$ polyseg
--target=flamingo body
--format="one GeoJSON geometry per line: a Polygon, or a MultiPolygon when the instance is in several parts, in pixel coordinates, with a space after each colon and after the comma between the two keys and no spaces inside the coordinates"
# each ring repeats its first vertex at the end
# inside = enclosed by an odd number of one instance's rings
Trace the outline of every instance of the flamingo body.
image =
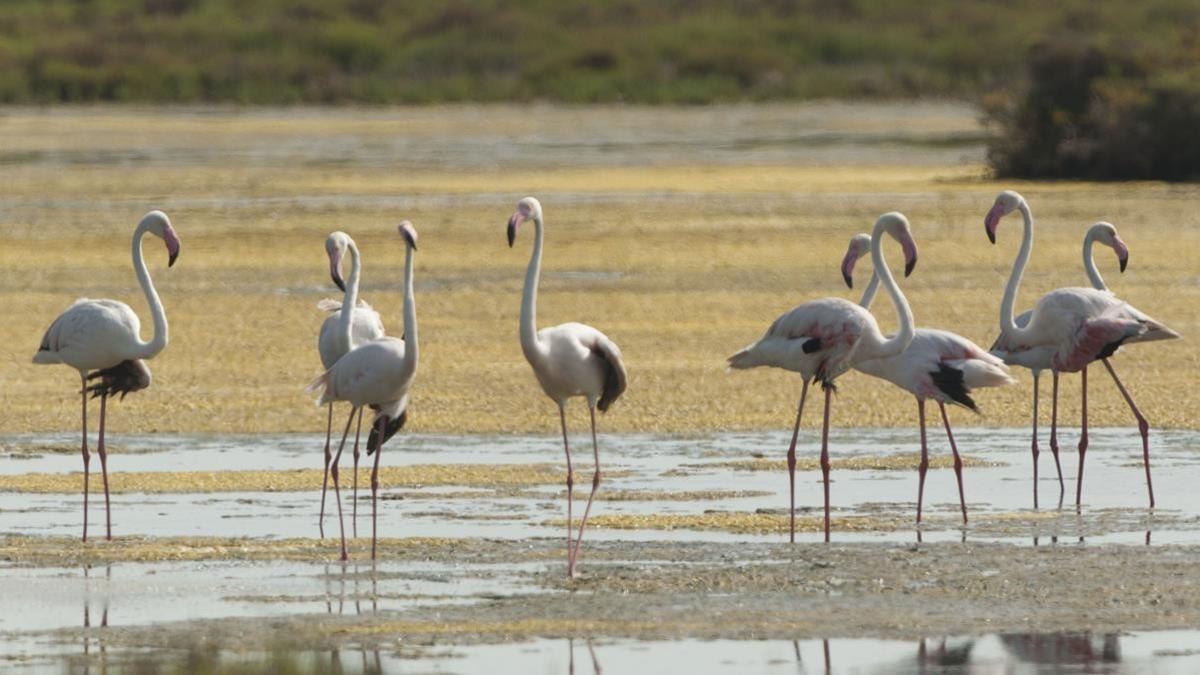
{"type": "Polygon", "coordinates": [[[959,405],[978,411],[971,394],[973,389],[1011,384],[1015,383],[1001,359],[987,352],[967,338],[948,331],[922,328],[916,330],[913,340],[905,351],[899,355],[887,358],[866,360],[856,364],[855,369],[888,381],[921,398],[959,405]]]}
{"type": "Polygon", "coordinates": [[[590,405],[605,411],[625,391],[627,376],[619,347],[603,333],[588,325],[570,322],[537,331],[538,352],[529,359],[534,374],[545,394],[560,405],[564,405],[570,397],[584,396],[590,405]]]}
{"type": "MultiPolygon", "coordinates": [[[[322,299],[317,306],[319,310],[330,313],[321,326],[318,341],[318,349],[324,369],[330,369],[347,351],[342,346],[342,340],[339,334],[342,306],[342,302],[334,299],[322,299]]],[[[367,342],[381,338],[385,335],[385,329],[379,313],[364,301],[360,300],[351,315],[351,349],[367,342]]]]}
{"type": "Polygon", "coordinates": [[[44,335],[33,362],[39,364],[65,364],[81,371],[90,371],[112,367],[124,361],[152,357],[145,350],[140,340],[140,321],[133,309],[123,302],[107,299],[92,299],[80,298],[54,320],[44,335]]]}
{"type": "Polygon", "coordinates": [[[870,330],[878,331],[877,321],[869,311],[858,305],[840,298],[830,297],[804,303],[778,317],[758,341],[729,358],[728,365],[735,370],[764,366],[769,366],[800,373],[805,380],[818,380],[825,384],[830,384],[851,367],[851,362],[863,335],[870,330]]]}

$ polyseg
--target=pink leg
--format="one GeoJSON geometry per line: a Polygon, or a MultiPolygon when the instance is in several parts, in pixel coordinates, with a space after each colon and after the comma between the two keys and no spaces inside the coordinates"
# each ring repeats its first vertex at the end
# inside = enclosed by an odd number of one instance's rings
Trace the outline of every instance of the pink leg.
{"type": "Polygon", "coordinates": [[[101,395],[101,405],[98,435],[97,450],[101,465],[105,498],[106,516],[106,540],[111,541],[112,537],[111,530],[111,515],[109,493],[109,487],[107,478],[105,434],[106,406],[107,394],[101,395]]]}
{"type": "Polygon", "coordinates": [[[1034,508],[1038,509],[1038,459],[1040,454],[1040,450],[1038,442],[1039,392],[1040,371],[1033,370],[1032,431],[1032,442],[1031,447],[1033,463],[1033,486],[1034,508]]]}
{"type": "Polygon", "coordinates": [[[381,454],[385,436],[387,421],[386,416],[380,415],[378,426],[378,436],[380,443],[376,449],[373,468],[371,478],[372,502],[372,560],[376,559],[377,555],[376,551],[377,547],[377,507],[378,475],[381,454]]]}
{"type": "Polygon", "coordinates": [[[363,413],[362,408],[359,408],[357,417],[356,434],[352,455],[353,459],[352,518],[352,536],[357,539],[357,496],[358,470],[360,455],[359,444],[360,440],[362,416],[363,413]]]}
{"type": "Polygon", "coordinates": [[[1113,367],[1107,358],[1102,361],[1134,415],[1138,423],[1139,432],[1142,438],[1144,461],[1149,496],[1150,508],[1154,508],[1155,504],[1151,477],[1149,451],[1149,426],[1148,422],[1136,405],[1125,387],[1118,377],[1113,367]]]}
{"type": "Polygon", "coordinates": [[[939,401],[939,406],[943,422],[954,457],[954,465],[960,498],[960,504],[962,512],[964,525],[968,522],[962,474],[962,461],[957,449],[944,404],[939,401]]]}
{"type": "Polygon", "coordinates": [[[578,559],[585,527],[595,495],[601,482],[601,472],[598,454],[598,446],[595,427],[595,412],[594,408],[590,408],[591,426],[594,454],[594,469],[592,487],[586,507],[581,522],[574,549],[574,554],[575,564],[578,564],[578,559]]]}
{"type": "Polygon", "coordinates": [[[789,475],[789,493],[790,497],[789,516],[790,542],[794,543],[795,529],[795,484],[796,448],[802,413],[807,393],[809,382],[805,380],[802,387],[802,392],[793,431],[793,434],[787,455],[787,463],[789,475]]]}
{"type": "Polygon", "coordinates": [[[917,513],[917,522],[920,523],[922,515],[923,493],[928,466],[928,456],[926,438],[925,405],[924,399],[917,397],[919,418],[921,449],[921,459],[918,467],[919,475],[919,483],[917,513]]]}
{"type": "Polygon", "coordinates": [[[333,403],[328,403],[327,426],[327,432],[324,450],[324,471],[321,498],[321,504],[319,516],[319,526],[320,538],[324,539],[324,514],[327,488],[332,457],[331,446],[331,433],[332,423],[333,403]]]}
{"type": "Polygon", "coordinates": [[[829,480],[830,470],[830,465],[828,451],[828,434],[830,419],[830,406],[832,387],[825,387],[825,396],[824,415],[822,433],[822,448],[820,460],[824,486],[824,531],[826,544],[830,541],[830,484],[829,480]]]}
{"type": "Polygon", "coordinates": [[[1079,458],[1076,503],[1077,509],[1081,504],[1081,498],[1085,456],[1088,445],[1087,392],[1087,369],[1086,366],[1081,369],[1081,433],[1078,446],[1079,458]]]}
{"type": "Polygon", "coordinates": [[[574,577],[574,570],[575,550],[573,544],[573,527],[572,514],[573,492],[573,471],[569,447],[564,407],[560,404],[560,419],[567,465],[567,476],[566,480],[567,488],[567,540],[568,562],[568,577],[574,577]]]}
{"type": "Polygon", "coordinates": [[[81,371],[82,391],[82,440],[81,449],[84,468],[83,534],[82,541],[87,542],[88,516],[89,471],[90,457],[87,441],[87,403],[88,395],[86,377],[81,371]]]}
{"type": "Polygon", "coordinates": [[[330,471],[332,478],[335,491],[335,497],[337,505],[339,524],[339,529],[341,544],[341,560],[346,561],[348,558],[345,539],[343,513],[340,498],[339,469],[340,458],[342,454],[348,433],[349,428],[354,416],[356,409],[352,409],[344,430],[343,435],[336,454],[331,462],[330,471]]]}
{"type": "Polygon", "coordinates": [[[1062,475],[1057,436],[1057,418],[1059,383],[1059,374],[1057,370],[1052,370],[1053,379],[1051,432],[1050,447],[1053,454],[1060,483],[1060,507],[1061,505],[1062,497],[1065,493],[1065,486],[1062,475]]]}

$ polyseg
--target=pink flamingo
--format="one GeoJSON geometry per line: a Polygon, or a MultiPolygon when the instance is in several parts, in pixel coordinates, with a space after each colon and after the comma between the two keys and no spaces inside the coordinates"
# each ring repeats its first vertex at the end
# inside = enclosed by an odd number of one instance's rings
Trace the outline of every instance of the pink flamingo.
{"type": "MultiPolygon", "coordinates": [[[[854,365],[857,370],[888,381],[913,394],[917,402],[921,444],[917,514],[917,522],[921,522],[924,484],[928,467],[928,454],[926,440],[925,401],[931,398],[937,402],[952,452],[964,525],[968,520],[962,478],[962,465],[945,407],[946,403],[957,404],[978,413],[978,408],[971,395],[974,388],[999,386],[1016,383],[1001,359],[985,351],[969,339],[948,331],[922,328],[916,330],[912,342],[901,354],[861,361],[854,365]]],[[[871,238],[867,233],[853,237],[842,265],[842,273],[847,286],[852,288],[852,274],[856,261],[870,250],[871,238]]],[[[877,290],[879,274],[873,274],[859,304],[865,309],[869,309],[877,290]]]]}
{"type": "Polygon", "coordinates": [[[535,230],[535,241],[526,273],[520,316],[520,341],[523,352],[545,394],[555,402],[559,409],[567,467],[567,531],[568,577],[573,577],[585,527],[595,495],[601,482],[601,474],[596,433],[596,409],[605,412],[625,391],[627,378],[620,348],[599,330],[580,323],[568,323],[536,330],[536,304],[543,244],[543,212],[539,201],[531,196],[518,201],[516,210],[507,223],[508,245],[512,246],[521,223],[532,220],[535,230]],[[591,491],[574,545],[572,539],[573,473],[565,417],[565,406],[569,399],[578,396],[585,396],[589,410],[595,463],[591,491]]]}
{"type": "Polygon", "coordinates": [[[83,541],[87,540],[88,481],[90,458],[87,442],[87,402],[89,393],[101,399],[97,452],[100,458],[105,494],[106,520],[106,539],[112,539],[105,438],[106,402],[109,395],[120,394],[122,399],[129,393],[149,387],[152,375],[144,362],[160,353],[168,345],[168,326],[164,308],[154,287],[142,255],[141,242],[147,232],[164,240],[168,253],[168,266],[173,265],[180,251],[180,241],[165,213],[155,210],[146,214],[135,228],[132,238],[132,262],[140,285],[150,307],[153,323],[153,338],[148,342],[141,341],[139,317],[127,304],[109,299],[79,299],[53,321],[43,337],[32,363],[39,364],[65,364],[79,370],[82,386],[82,435],[81,450],[84,467],[84,500],[83,541]],[[89,386],[87,381],[99,377],[100,383],[89,386]]]}
{"type": "Polygon", "coordinates": [[[362,407],[370,406],[376,413],[372,431],[368,438],[367,455],[375,454],[371,478],[372,506],[372,559],[376,559],[377,541],[377,506],[378,474],[383,444],[406,423],[410,387],[416,375],[418,356],[418,339],[413,281],[413,255],[416,248],[417,232],[408,220],[399,225],[399,232],[406,242],[405,277],[405,295],[403,305],[404,338],[385,337],[358,345],[345,354],[329,369],[310,384],[308,389],[318,395],[318,405],[325,405],[335,401],[349,401],[352,406],[337,453],[331,463],[330,473],[333,481],[338,509],[341,540],[341,559],[346,560],[347,556],[340,498],[338,466],[352,420],[362,407]]]}
{"type": "Polygon", "coordinates": [[[917,250],[907,218],[897,212],[882,214],[875,223],[871,245],[872,261],[900,319],[900,331],[890,338],[883,336],[873,315],[866,309],[840,298],[824,298],[803,304],[778,317],[759,340],[728,358],[728,367],[736,369],[770,366],[801,373],[803,384],[792,439],[787,455],[790,499],[790,541],[795,542],[795,451],[800,423],[809,383],[819,381],[825,393],[820,464],[822,469],[824,489],[824,530],[826,543],[830,538],[830,521],[828,432],[830,416],[830,398],[837,377],[861,361],[898,355],[912,342],[915,333],[911,309],[882,257],[882,236],[885,232],[901,244],[906,259],[905,275],[909,275],[917,262],[917,250]]]}
{"type": "MultiPolygon", "coordinates": [[[[379,314],[364,301],[357,299],[361,269],[359,250],[352,238],[343,232],[338,231],[328,235],[325,246],[329,261],[332,281],[345,293],[342,302],[325,298],[318,303],[318,309],[331,314],[322,322],[318,342],[318,350],[324,369],[328,370],[347,352],[363,343],[383,337],[386,332],[379,314]],[[348,287],[342,276],[342,262],[348,251],[351,259],[351,270],[348,287]],[[355,307],[351,312],[343,312],[342,307],[355,307]]],[[[323,523],[328,480],[332,455],[330,446],[332,425],[333,402],[328,404],[327,431],[324,452],[324,472],[319,520],[320,535],[324,538],[323,523]]],[[[357,537],[357,479],[360,454],[359,449],[362,415],[361,407],[357,416],[356,434],[353,449],[353,482],[352,519],[353,535],[357,537]]]]}
{"type": "MultiPolygon", "coordinates": [[[[1042,296],[1031,312],[1026,326],[1019,325],[1014,321],[1013,309],[1023,272],[1031,254],[1033,235],[1033,216],[1026,200],[1016,192],[1006,190],[1000,193],[985,218],[985,230],[992,244],[1001,219],[1014,211],[1021,211],[1024,227],[1022,243],[1005,289],[1000,315],[1001,333],[991,351],[1011,365],[1020,365],[1036,371],[1050,368],[1054,377],[1054,405],[1052,411],[1052,451],[1056,450],[1057,377],[1059,372],[1080,372],[1082,381],[1081,434],[1078,449],[1080,458],[1076,500],[1077,507],[1081,502],[1082,480],[1085,456],[1088,445],[1087,424],[1087,365],[1096,360],[1102,361],[1139,422],[1150,507],[1155,505],[1149,461],[1149,426],[1107,359],[1123,344],[1177,338],[1178,334],[1105,290],[1077,287],[1060,288],[1042,296]]],[[[1037,490],[1036,463],[1038,452],[1035,427],[1033,449],[1035,474],[1034,489],[1036,508],[1037,490]]],[[[1036,377],[1034,418],[1036,426],[1036,377]]],[[[1091,258],[1089,250],[1085,262],[1091,258]]]]}

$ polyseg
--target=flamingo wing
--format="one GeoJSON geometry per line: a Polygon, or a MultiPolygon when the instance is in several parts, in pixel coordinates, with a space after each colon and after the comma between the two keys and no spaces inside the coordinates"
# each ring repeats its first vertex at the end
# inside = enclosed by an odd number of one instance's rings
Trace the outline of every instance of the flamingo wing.
{"type": "Polygon", "coordinates": [[[604,368],[604,381],[601,395],[597,404],[598,409],[603,413],[622,395],[627,385],[627,374],[620,349],[615,343],[602,333],[596,330],[587,345],[591,352],[602,359],[604,368]]]}

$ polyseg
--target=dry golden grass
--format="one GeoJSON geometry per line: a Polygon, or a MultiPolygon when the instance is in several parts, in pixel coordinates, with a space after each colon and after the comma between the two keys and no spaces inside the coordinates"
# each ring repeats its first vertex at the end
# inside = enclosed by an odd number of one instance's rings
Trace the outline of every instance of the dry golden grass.
{"type": "MultiPolygon", "coordinates": [[[[919,324],[954,330],[986,346],[995,337],[1001,290],[1021,235],[1019,219],[1006,219],[994,247],[985,238],[981,220],[998,189],[1011,186],[1027,196],[1039,221],[1038,240],[1018,305],[1022,310],[1051,287],[1084,284],[1078,250],[1085,227],[1101,217],[1115,222],[1133,251],[1128,272],[1120,276],[1105,249],[1098,260],[1115,292],[1187,336],[1197,335],[1200,273],[1196,186],[999,183],[983,180],[980,165],[931,163],[914,148],[913,164],[763,165],[665,163],[660,166],[575,166],[435,167],[405,163],[305,162],[237,153],[242,146],[316,143],[350,134],[382,139],[389,126],[327,116],[191,115],[85,110],[78,112],[14,112],[0,119],[0,146],[13,156],[0,164],[0,296],[8,318],[0,324],[0,432],[74,430],[78,417],[76,376],[65,367],[36,367],[28,363],[47,324],[77,296],[114,297],[137,309],[148,337],[149,314],[128,263],[128,238],[140,214],[155,206],[169,211],[184,243],[179,263],[168,271],[161,243],[148,238],[145,252],[171,320],[171,345],[153,364],[154,387],[112,407],[111,432],[188,431],[223,432],[318,431],[325,419],[302,388],[318,372],[316,300],[333,295],[322,244],[330,230],[344,229],[357,239],[365,258],[363,296],[381,311],[390,331],[400,332],[402,247],[393,224],[408,217],[421,232],[416,273],[422,356],[409,425],[414,432],[556,432],[553,405],[540,393],[517,344],[517,314],[532,232],[523,232],[512,251],[504,245],[504,223],[519,196],[540,195],[548,222],[539,320],[543,325],[580,319],[602,329],[623,347],[630,375],[628,394],[601,421],[602,430],[660,432],[785,428],[791,421],[800,382],[784,371],[724,372],[724,357],[756,339],[777,315],[804,300],[833,294],[849,298],[836,269],[850,234],[868,229],[878,213],[897,208],[910,216],[921,250],[921,264],[903,284],[919,324]],[[166,157],[104,163],[72,159],[72,152],[110,153],[139,142],[166,152],[166,157]],[[220,161],[187,154],[196,149],[217,148],[220,161]]],[[[1200,359],[1188,339],[1124,349],[1115,363],[1154,426],[1197,428],[1200,359]]],[[[833,411],[834,426],[915,426],[914,401],[891,386],[854,373],[843,378],[833,411]]],[[[1028,423],[1030,376],[1018,371],[1019,386],[979,394],[984,416],[952,412],[955,423],[1016,426],[1028,423]]],[[[1128,425],[1132,419],[1102,369],[1095,369],[1090,395],[1092,425],[1128,425]]],[[[456,133],[456,125],[423,112],[415,123],[433,142],[456,133]]],[[[1078,377],[1064,383],[1064,423],[1078,423],[1078,377]]],[[[496,114],[502,129],[524,130],[507,107],[496,114]]],[[[889,304],[877,304],[885,328],[896,324],[889,304]]],[[[587,414],[576,404],[570,423],[581,429],[587,414]]]]}

